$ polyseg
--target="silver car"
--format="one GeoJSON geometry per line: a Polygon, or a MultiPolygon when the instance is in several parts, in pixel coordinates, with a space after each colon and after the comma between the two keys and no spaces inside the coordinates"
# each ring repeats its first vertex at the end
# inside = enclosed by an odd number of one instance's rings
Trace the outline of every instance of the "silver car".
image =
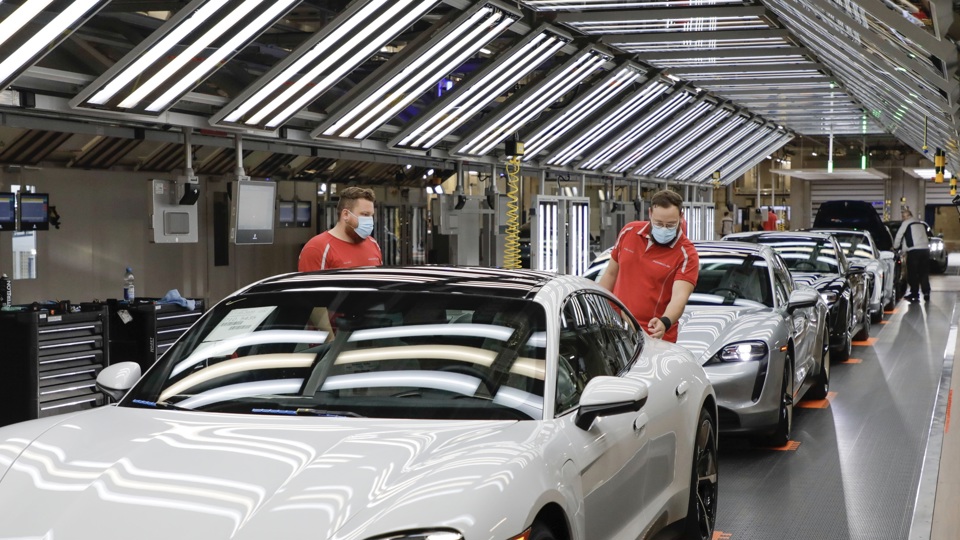
{"type": "Polygon", "coordinates": [[[684,348],[645,336],[614,297],[584,278],[528,271],[446,267],[356,269],[276,276],[237,292],[206,313],[141,379],[137,363],[119,362],[99,373],[98,385],[119,400],[119,405],[0,427],[0,537],[87,540],[94,538],[249,540],[276,538],[431,540],[495,539],[580,540],[651,537],[674,532],[687,539],[712,539],[717,501],[716,397],[702,368],[684,348]]]}
{"type": "Polygon", "coordinates": [[[720,241],[695,243],[700,262],[699,278],[680,322],[678,344],[690,350],[702,365],[717,392],[721,431],[751,434],[764,444],[782,446],[791,439],[793,404],[804,397],[825,398],[829,390],[830,370],[829,330],[827,326],[827,307],[815,288],[796,286],[786,265],[774,249],[764,245],[720,241]]]}

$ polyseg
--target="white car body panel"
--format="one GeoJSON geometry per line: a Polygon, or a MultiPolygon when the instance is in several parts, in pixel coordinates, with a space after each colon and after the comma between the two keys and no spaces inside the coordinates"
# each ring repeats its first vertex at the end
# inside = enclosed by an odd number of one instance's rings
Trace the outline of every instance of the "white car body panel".
{"type": "MultiPolygon", "coordinates": [[[[543,409],[551,413],[540,420],[425,420],[237,414],[112,406],[0,428],[0,539],[25,538],[66,540],[161,539],[248,540],[274,538],[358,540],[405,531],[444,528],[458,531],[468,539],[508,539],[526,529],[545,505],[553,503],[563,509],[573,540],[628,539],[683,518],[687,512],[697,419],[706,401],[714,399],[713,390],[702,369],[684,348],[647,337],[642,353],[626,376],[644,381],[650,392],[641,410],[597,418],[587,431],[575,426],[576,409],[553,418],[556,376],[547,376],[543,409]],[[626,513],[623,501],[643,503],[626,513]]],[[[545,284],[533,299],[546,307],[548,335],[559,335],[559,305],[571,292],[602,290],[580,278],[559,275],[545,284]]],[[[547,373],[556,373],[558,352],[556,340],[547,340],[547,373]]]]}

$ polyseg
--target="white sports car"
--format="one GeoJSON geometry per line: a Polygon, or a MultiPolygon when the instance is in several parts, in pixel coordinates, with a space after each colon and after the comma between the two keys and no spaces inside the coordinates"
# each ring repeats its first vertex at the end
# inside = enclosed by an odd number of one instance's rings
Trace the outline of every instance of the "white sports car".
{"type": "Polygon", "coordinates": [[[138,364],[126,362],[107,367],[97,379],[101,388],[120,399],[119,404],[0,428],[0,539],[233,539],[293,538],[334,540],[512,540],[658,538],[667,534],[703,540],[712,538],[717,500],[716,396],[702,368],[680,347],[643,336],[635,322],[608,293],[583,278],[535,272],[444,267],[358,269],[277,276],[243,289],[212,308],[141,379],[138,364]]]}

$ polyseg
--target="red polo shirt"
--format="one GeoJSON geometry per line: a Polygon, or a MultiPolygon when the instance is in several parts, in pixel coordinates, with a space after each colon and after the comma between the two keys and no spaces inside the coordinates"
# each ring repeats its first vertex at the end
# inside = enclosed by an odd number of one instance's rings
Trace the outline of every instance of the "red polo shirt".
{"type": "MultiPolygon", "coordinates": [[[[699,271],[699,258],[694,246],[682,231],[670,245],[657,244],[651,237],[651,225],[646,220],[628,223],[621,232],[611,255],[612,260],[618,262],[620,268],[613,292],[625,305],[644,328],[652,318],[662,316],[672,297],[673,284],[677,279],[696,284],[699,271]]],[[[667,341],[677,342],[678,325],[674,322],[662,338],[667,341]]]]}
{"type": "Polygon", "coordinates": [[[336,237],[328,231],[315,236],[304,246],[299,257],[298,271],[303,272],[339,268],[347,268],[367,266],[382,266],[382,255],[379,245],[372,236],[357,243],[347,242],[336,237]]]}

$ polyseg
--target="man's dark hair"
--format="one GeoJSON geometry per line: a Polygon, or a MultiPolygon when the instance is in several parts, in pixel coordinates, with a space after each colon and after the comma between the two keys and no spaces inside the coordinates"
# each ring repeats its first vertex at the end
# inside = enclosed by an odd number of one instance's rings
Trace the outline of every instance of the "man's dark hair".
{"type": "Polygon", "coordinates": [[[650,203],[652,207],[658,207],[662,208],[677,207],[682,212],[682,206],[683,200],[681,196],[675,192],[670,190],[661,190],[653,195],[651,198],[650,203]]]}
{"type": "Polygon", "coordinates": [[[729,212],[727,211],[725,211],[724,214],[725,218],[727,216],[729,216],[729,212]]]}
{"type": "Polygon", "coordinates": [[[358,200],[363,199],[376,203],[375,195],[372,189],[351,186],[345,189],[339,194],[339,199],[337,207],[337,215],[339,216],[345,208],[351,212],[356,206],[358,200]]]}

